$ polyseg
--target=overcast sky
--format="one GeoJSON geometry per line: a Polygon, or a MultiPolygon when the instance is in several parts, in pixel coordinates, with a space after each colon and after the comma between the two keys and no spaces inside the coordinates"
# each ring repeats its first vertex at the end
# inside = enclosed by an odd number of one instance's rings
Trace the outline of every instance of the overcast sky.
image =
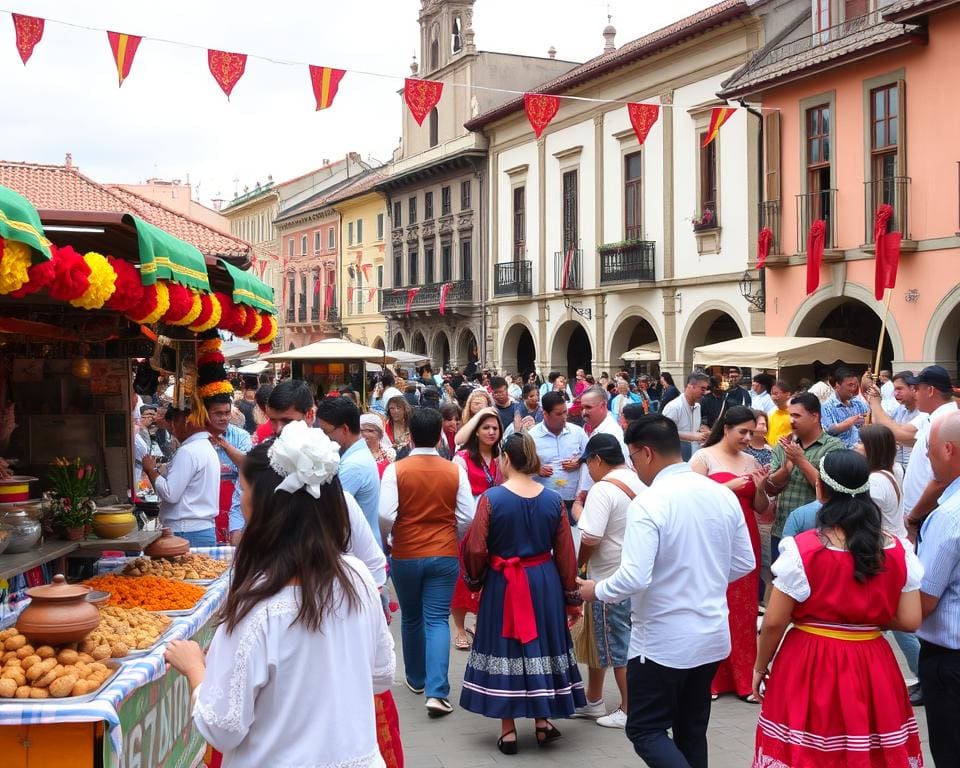
{"type": "MultiPolygon", "coordinates": [[[[271,174],[279,182],[352,150],[385,162],[399,141],[400,86],[419,43],[417,17],[421,0],[228,0],[165,0],[161,3],[125,0],[0,0],[0,9],[97,28],[93,31],[48,22],[42,40],[25,68],[19,60],[10,13],[0,12],[0,72],[5,108],[0,119],[0,159],[61,164],[67,151],[82,171],[100,182],[140,183],[150,177],[189,179],[200,189],[194,195],[205,202],[217,197],[229,198],[271,174]],[[395,75],[395,80],[347,73],[332,108],[316,113],[307,68],[251,59],[229,102],[208,72],[206,47],[307,63],[395,75]],[[144,36],[128,77],[120,89],[106,34],[100,28],[144,36]],[[169,45],[155,38],[195,44],[198,48],[169,45]]],[[[478,49],[544,56],[552,44],[561,58],[581,62],[602,52],[607,0],[476,0],[474,22],[478,49]]],[[[708,0],[610,0],[618,46],[709,5],[708,0]]]]}

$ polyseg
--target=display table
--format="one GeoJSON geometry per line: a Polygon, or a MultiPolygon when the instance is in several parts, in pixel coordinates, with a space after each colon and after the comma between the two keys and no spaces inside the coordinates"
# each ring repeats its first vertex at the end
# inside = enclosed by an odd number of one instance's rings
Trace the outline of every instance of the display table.
{"type": "Polygon", "coordinates": [[[70,541],[51,540],[46,542],[38,548],[32,549],[27,552],[16,554],[0,554],[0,580],[4,580],[35,567],[68,555],[77,549],[79,543],[70,541]]]}
{"type": "MultiPolygon", "coordinates": [[[[0,750],[4,766],[31,768],[54,766],[58,768],[91,768],[102,763],[107,768],[154,768],[195,765],[206,745],[192,724],[189,686],[186,679],[175,671],[166,672],[161,645],[147,655],[121,659],[121,672],[100,690],[94,701],[74,703],[67,699],[39,703],[28,700],[0,699],[0,750]]],[[[214,636],[217,614],[226,596],[229,583],[229,572],[213,582],[190,615],[174,618],[165,640],[193,639],[206,649],[214,636]]],[[[190,550],[220,559],[232,558],[234,548],[225,546],[190,550]]]]}
{"type": "Polygon", "coordinates": [[[114,539],[88,538],[75,543],[79,546],[71,553],[70,557],[99,557],[102,552],[107,551],[139,552],[159,538],[162,530],[137,530],[120,538],[114,539]]]}

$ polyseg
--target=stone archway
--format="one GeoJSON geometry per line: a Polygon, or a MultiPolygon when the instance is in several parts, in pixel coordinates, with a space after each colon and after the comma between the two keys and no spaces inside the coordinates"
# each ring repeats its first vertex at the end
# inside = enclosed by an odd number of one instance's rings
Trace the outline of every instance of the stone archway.
{"type": "MultiPolygon", "coordinates": [[[[654,319],[645,309],[638,307],[631,307],[624,311],[611,327],[615,329],[611,337],[608,359],[611,368],[615,369],[625,364],[621,356],[629,350],[639,346],[658,347],[661,352],[661,359],[665,359],[661,335],[654,319]]],[[[638,363],[638,368],[652,368],[656,363],[638,363]]]]}
{"type": "Polygon", "coordinates": [[[931,316],[924,339],[922,354],[924,364],[940,364],[954,376],[960,368],[960,285],[948,293],[941,301],[931,316]]]}
{"type": "Polygon", "coordinates": [[[406,349],[405,341],[403,335],[399,331],[394,335],[392,344],[391,349],[397,351],[401,351],[406,349]]]}
{"type": "Polygon", "coordinates": [[[466,370],[473,371],[477,369],[479,362],[479,347],[476,336],[471,328],[466,328],[462,330],[457,338],[456,349],[456,363],[461,369],[466,370]]]}
{"type": "Polygon", "coordinates": [[[432,341],[432,350],[431,355],[432,371],[438,372],[449,367],[451,357],[450,350],[450,344],[446,332],[440,330],[435,335],[432,341]]]}
{"type": "Polygon", "coordinates": [[[593,346],[586,328],[580,323],[575,320],[567,320],[560,325],[554,335],[551,351],[551,370],[563,373],[567,376],[568,381],[573,381],[577,368],[583,368],[585,372],[590,373],[593,359],[593,346]]]}
{"type": "MultiPolygon", "coordinates": [[[[827,299],[811,308],[798,324],[796,336],[825,337],[834,339],[872,350],[871,358],[874,357],[882,323],[881,319],[872,308],[860,301],[844,296],[827,299]]],[[[881,357],[881,368],[890,368],[894,357],[893,344],[889,333],[885,331],[881,357]]],[[[835,361],[822,361],[828,366],[835,361]]]]}
{"type": "Polygon", "coordinates": [[[695,310],[685,329],[681,346],[684,374],[693,371],[693,351],[696,347],[743,337],[748,335],[736,311],[726,303],[718,301],[706,302],[695,310]]]}
{"type": "Polygon", "coordinates": [[[514,374],[522,374],[526,380],[528,374],[536,370],[536,359],[537,352],[533,332],[523,320],[518,320],[509,326],[503,337],[503,344],[500,357],[500,371],[501,375],[514,374]]]}
{"type": "Polygon", "coordinates": [[[382,351],[385,351],[385,343],[381,336],[377,336],[372,343],[372,347],[373,347],[382,351]]]}
{"type": "Polygon", "coordinates": [[[415,354],[427,355],[427,346],[425,338],[422,332],[418,330],[412,335],[410,351],[415,354]]]}

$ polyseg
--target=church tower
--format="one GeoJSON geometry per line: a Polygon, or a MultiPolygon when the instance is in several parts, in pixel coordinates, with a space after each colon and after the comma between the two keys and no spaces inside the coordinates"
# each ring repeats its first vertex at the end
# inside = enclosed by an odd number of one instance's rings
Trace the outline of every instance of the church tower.
{"type": "Polygon", "coordinates": [[[476,53],[472,24],[474,0],[421,0],[421,10],[419,16],[421,33],[419,77],[429,78],[435,72],[462,55],[476,53]]]}

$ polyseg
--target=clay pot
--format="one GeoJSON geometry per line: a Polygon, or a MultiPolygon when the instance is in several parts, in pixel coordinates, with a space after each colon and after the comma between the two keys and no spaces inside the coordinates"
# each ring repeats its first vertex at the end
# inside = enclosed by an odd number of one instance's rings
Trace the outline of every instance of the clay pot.
{"type": "Polygon", "coordinates": [[[83,585],[69,585],[63,575],[55,575],[52,584],[27,589],[27,594],[32,600],[17,619],[17,629],[35,645],[58,645],[82,640],[100,624],[100,614],[96,606],[85,600],[91,588],[83,585]]]}
{"type": "Polygon", "coordinates": [[[144,554],[152,558],[169,558],[179,556],[187,553],[190,548],[189,542],[185,539],[173,535],[172,528],[163,528],[161,537],[144,549],[144,554]]]}
{"type": "Polygon", "coordinates": [[[92,526],[97,537],[105,539],[119,539],[137,528],[137,523],[131,508],[113,507],[100,509],[94,515],[92,526]]]}
{"type": "Polygon", "coordinates": [[[86,535],[86,531],[85,526],[74,527],[65,529],[64,534],[67,541],[80,541],[84,539],[86,535]]]}

